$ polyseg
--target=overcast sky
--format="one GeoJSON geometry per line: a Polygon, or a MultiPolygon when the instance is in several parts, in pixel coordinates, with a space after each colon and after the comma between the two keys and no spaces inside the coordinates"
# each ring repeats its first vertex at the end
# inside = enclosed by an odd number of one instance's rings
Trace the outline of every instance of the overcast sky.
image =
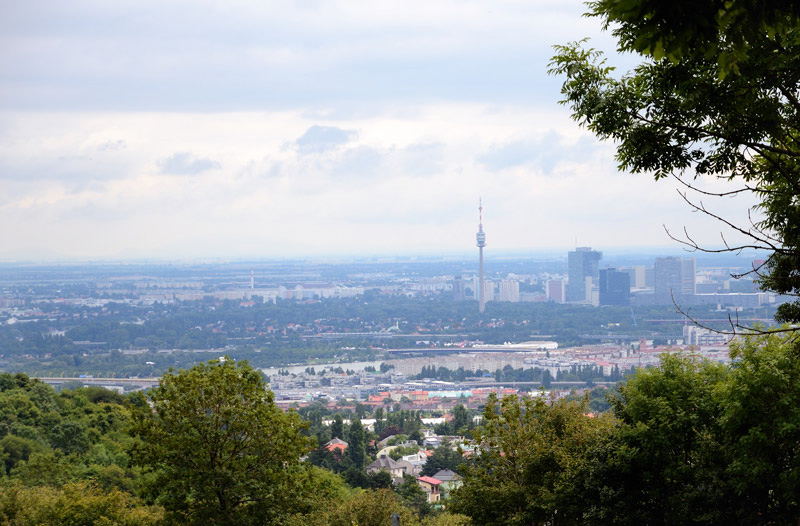
{"type": "MultiPolygon", "coordinates": [[[[276,258],[312,255],[429,254],[473,251],[479,197],[483,198],[488,251],[564,250],[577,244],[598,248],[679,246],[667,238],[662,225],[681,231],[685,225],[701,242],[718,243],[719,225],[690,212],[670,183],[617,172],[611,144],[600,143],[570,120],[568,109],[558,105],[560,80],[545,74],[553,45],[591,36],[591,45],[613,52],[613,40],[599,31],[599,21],[580,17],[585,8],[580,0],[410,1],[107,1],[0,1],[0,260],[26,259],[227,258],[276,258]]],[[[742,221],[749,202],[729,199],[714,205],[719,212],[742,221]]],[[[632,58],[611,56],[611,61],[629,68],[632,58]]]]}

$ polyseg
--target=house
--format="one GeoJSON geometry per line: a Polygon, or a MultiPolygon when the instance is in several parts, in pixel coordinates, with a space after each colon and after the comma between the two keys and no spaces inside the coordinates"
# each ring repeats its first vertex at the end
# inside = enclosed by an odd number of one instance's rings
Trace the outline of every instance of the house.
{"type": "Polygon", "coordinates": [[[463,484],[462,477],[456,473],[450,470],[441,470],[433,475],[433,478],[441,481],[440,488],[442,494],[442,498],[445,499],[449,496],[449,493],[461,486],[463,484]]]}
{"type": "Polygon", "coordinates": [[[416,478],[419,485],[426,494],[428,498],[428,503],[438,503],[441,499],[441,492],[440,487],[442,482],[436,478],[425,476],[416,478]]]}
{"type": "Polygon", "coordinates": [[[348,443],[338,438],[333,438],[332,440],[325,444],[324,448],[333,453],[335,456],[340,457],[343,455],[348,446],[348,443]]]}
{"type": "Polygon", "coordinates": [[[420,470],[410,462],[404,459],[396,460],[397,465],[401,468],[404,475],[415,476],[419,474],[420,470]]]}
{"type": "Polygon", "coordinates": [[[427,462],[428,456],[425,451],[419,451],[419,452],[401,457],[401,459],[410,463],[414,467],[413,472],[408,473],[415,476],[419,474],[424,466],[427,462]]]}
{"type": "Polygon", "coordinates": [[[368,474],[377,473],[381,471],[386,471],[394,478],[403,478],[403,467],[399,465],[396,461],[387,456],[382,456],[367,466],[366,470],[368,474]]]}

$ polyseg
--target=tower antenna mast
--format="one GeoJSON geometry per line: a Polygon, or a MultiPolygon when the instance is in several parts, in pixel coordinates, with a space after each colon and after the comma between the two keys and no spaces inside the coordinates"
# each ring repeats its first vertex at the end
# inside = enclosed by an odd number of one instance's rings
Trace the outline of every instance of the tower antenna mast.
{"type": "Polygon", "coordinates": [[[484,313],[486,300],[485,295],[484,274],[483,249],[486,245],[486,237],[482,225],[482,199],[479,197],[479,228],[476,237],[477,246],[479,249],[479,278],[478,289],[479,309],[480,313],[484,313]]]}

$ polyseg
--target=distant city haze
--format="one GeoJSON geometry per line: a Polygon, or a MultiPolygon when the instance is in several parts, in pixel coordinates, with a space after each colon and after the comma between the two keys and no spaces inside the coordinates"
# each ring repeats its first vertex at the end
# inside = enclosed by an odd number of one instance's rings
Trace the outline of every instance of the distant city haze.
{"type": "MultiPolygon", "coordinates": [[[[568,110],[558,105],[560,80],[545,74],[553,45],[591,36],[593,47],[612,51],[610,62],[627,69],[631,58],[615,56],[609,35],[598,32],[596,20],[582,19],[583,1],[463,3],[387,2],[371,9],[352,1],[238,5],[235,9],[189,2],[166,3],[150,1],[44,3],[4,2],[0,7],[3,40],[0,121],[0,260],[182,259],[473,253],[477,197],[484,201],[484,227],[491,235],[485,254],[487,261],[505,251],[567,251],[579,246],[651,248],[673,246],[662,225],[680,233],[685,225],[695,241],[719,247],[719,223],[690,212],[670,181],[654,182],[650,176],[618,173],[611,145],[600,143],[570,119],[568,110]]],[[[714,212],[745,225],[750,201],[742,197],[712,204],[714,212]]],[[[722,190],[721,181],[698,181],[708,190],[722,190]]]]}

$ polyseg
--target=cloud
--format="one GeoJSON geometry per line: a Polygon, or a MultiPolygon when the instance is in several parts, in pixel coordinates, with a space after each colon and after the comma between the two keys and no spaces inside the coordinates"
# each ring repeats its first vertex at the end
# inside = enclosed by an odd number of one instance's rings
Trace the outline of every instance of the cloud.
{"type": "Polygon", "coordinates": [[[119,140],[113,141],[108,141],[97,146],[97,151],[116,151],[125,149],[127,146],[124,140],[119,140]]]}
{"type": "Polygon", "coordinates": [[[552,174],[556,165],[561,162],[585,162],[593,156],[599,145],[596,141],[585,136],[581,136],[577,141],[570,140],[553,130],[549,130],[546,134],[539,138],[513,141],[501,144],[494,144],[484,153],[477,158],[478,161],[492,171],[499,171],[520,166],[537,166],[546,174],[552,174]]]}
{"type": "MultiPolygon", "coordinates": [[[[489,237],[490,253],[511,248],[571,246],[575,238],[599,248],[625,243],[651,245],[668,243],[661,224],[677,228],[686,224],[699,242],[719,239],[719,225],[702,226],[667,182],[654,183],[651,178],[619,173],[613,160],[613,145],[597,143],[574,125],[566,111],[536,107],[452,104],[396,106],[380,114],[351,117],[311,116],[304,112],[162,113],[158,114],[31,112],[0,113],[0,235],[4,240],[0,258],[38,257],[45,250],[71,257],[276,257],[319,254],[410,253],[474,249],[478,195],[484,198],[484,225],[489,237]],[[320,153],[304,155],[295,141],[316,127],[340,130],[320,153]],[[124,137],[125,149],[98,151],[98,145],[115,144],[124,137]],[[163,176],[167,173],[196,173],[200,176],[163,176]]],[[[746,208],[726,199],[716,211],[736,220],[746,208]]]]}
{"type": "Polygon", "coordinates": [[[397,155],[400,167],[405,174],[410,175],[428,176],[441,172],[444,168],[444,145],[441,143],[420,143],[410,145],[397,152],[397,155]]]}
{"type": "Polygon", "coordinates": [[[306,154],[321,153],[345,144],[357,136],[356,132],[335,127],[314,125],[307,129],[305,133],[295,141],[298,151],[302,154],[306,154]]]}
{"type": "Polygon", "coordinates": [[[161,173],[177,175],[195,175],[205,171],[222,168],[219,163],[210,159],[202,158],[198,158],[189,153],[183,152],[178,152],[167,158],[159,161],[158,164],[161,169],[161,173]]]}

